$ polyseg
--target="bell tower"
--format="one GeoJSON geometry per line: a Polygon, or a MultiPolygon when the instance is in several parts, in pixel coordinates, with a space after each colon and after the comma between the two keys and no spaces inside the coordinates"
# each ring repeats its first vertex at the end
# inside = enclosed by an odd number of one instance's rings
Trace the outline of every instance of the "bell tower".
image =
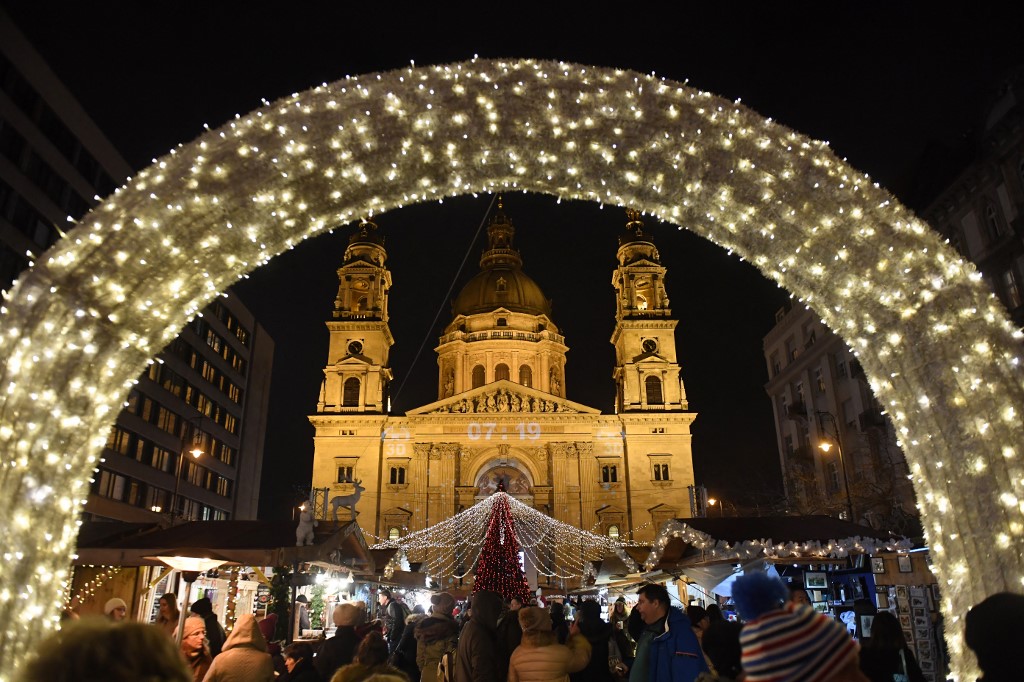
{"type": "Polygon", "coordinates": [[[391,273],[385,266],[387,256],[383,238],[377,234],[377,224],[365,220],[350,239],[341,266],[338,270],[339,286],[333,308],[332,319],[326,322],[330,334],[328,357],[317,407],[317,413],[387,413],[387,388],[392,376],[389,360],[390,348],[394,342],[388,323],[388,296],[392,283],[391,273]]]}
{"type": "Polygon", "coordinates": [[[620,236],[617,254],[618,266],[611,279],[616,292],[616,324],[611,338],[616,354],[616,364],[613,375],[616,385],[616,408],[618,412],[646,412],[687,411],[688,405],[676,355],[674,331],[678,321],[673,319],[664,283],[667,270],[661,265],[658,251],[650,235],[645,234],[639,211],[628,208],[626,230],[620,236]]]}

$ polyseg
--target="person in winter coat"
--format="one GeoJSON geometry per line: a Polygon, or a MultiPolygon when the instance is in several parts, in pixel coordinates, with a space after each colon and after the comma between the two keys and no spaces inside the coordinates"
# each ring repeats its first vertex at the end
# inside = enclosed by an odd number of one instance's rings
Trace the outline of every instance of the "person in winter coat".
{"type": "Polygon", "coordinates": [[[873,682],[892,682],[896,673],[906,675],[910,682],[924,682],[925,678],[913,654],[907,646],[899,621],[893,614],[886,611],[880,611],[875,615],[871,627],[871,637],[865,639],[860,650],[860,669],[873,682]]]}
{"type": "Polygon", "coordinates": [[[499,680],[505,680],[507,677],[509,661],[513,652],[520,645],[522,637],[522,630],[518,616],[523,604],[518,598],[512,597],[509,602],[509,610],[501,619],[498,625],[496,641],[499,670],[499,680]]]}
{"type": "Polygon", "coordinates": [[[402,636],[389,659],[389,664],[405,673],[411,680],[420,680],[420,669],[417,662],[417,641],[414,635],[416,624],[426,618],[425,614],[412,612],[406,619],[402,636]]]}
{"type": "Polygon", "coordinates": [[[198,616],[192,616],[185,619],[180,650],[193,675],[194,682],[201,682],[212,664],[212,660],[206,640],[205,624],[202,618],[198,616]]]}
{"type": "Polygon", "coordinates": [[[399,670],[387,664],[388,648],[383,636],[378,631],[371,631],[361,641],[353,663],[344,666],[335,672],[330,682],[361,682],[373,676],[382,675],[394,675],[407,682],[411,682],[407,676],[399,670]]]}
{"type": "Polygon", "coordinates": [[[456,648],[458,641],[458,625],[451,614],[455,606],[455,599],[449,593],[438,593],[431,596],[430,614],[415,625],[414,633],[417,643],[416,662],[419,669],[421,682],[437,682],[437,668],[442,656],[449,650],[456,648]]]}
{"type": "Polygon", "coordinates": [[[693,682],[700,673],[709,669],[688,617],[679,608],[672,606],[667,590],[663,585],[647,584],[638,590],[637,610],[645,626],[638,639],[634,663],[629,673],[629,682],[693,682]]]}
{"type": "Polygon", "coordinates": [[[288,682],[323,682],[313,665],[313,650],[310,644],[303,642],[294,642],[283,649],[288,682]]]}
{"type": "Polygon", "coordinates": [[[565,607],[562,603],[554,602],[550,606],[550,615],[552,622],[552,630],[556,635],[559,644],[565,644],[569,633],[569,624],[565,617],[565,607]]]}
{"type": "Polygon", "coordinates": [[[355,603],[343,603],[336,606],[333,613],[333,621],[336,627],[334,636],[324,641],[314,661],[314,666],[323,680],[328,680],[339,668],[352,662],[362,637],[356,632],[356,627],[362,623],[363,611],[355,603]]]}
{"type": "Polygon", "coordinates": [[[233,629],[226,639],[221,655],[215,658],[205,678],[205,682],[274,682],[274,667],[270,656],[267,652],[267,643],[260,631],[254,616],[250,612],[239,616],[233,629]]]}
{"type": "Polygon", "coordinates": [[[206,636],[208,643],[211,656],[215,658],[219,655],[224,644],[226,635],[224,630],[213,611],[211,599],[205,597],[198,600],[191,605],[190,611],[203,619],[205,624],[206,636]]]}
{"type": "Polygon", "coordinates": [[[601,609],[599,603],[592,601],[584,601],[578,606],[576,626],[580,633],[587,641],[592,649],[588,664],[581,670],[570,675],[570,681],[575,682],[613,682],[614,678],[609,667],[609,642],[612,636],[613,628],[601,618],[601,609]]]}
{"type": "Polygon", "coordinates": [[[482,590],[473,595],[470,612],[470,619],[463,627],[459,639],[455,665],[455,682],[493,682],[498,679],[496,656],[496,629],[503,602],[501,595],[490,591],[482,590]]]}
{"type": "Polygon", "coordinates": [[[177,631],[180,617],[180,613],[176,596],[172,593],[166,593],[159,598],[159,607],[158,616],[155,623],[159,627],[168,635],[170,639],[177,641],[177,631]]]}
{"type": "MultiPolygon", "coordinates": [[[[523,633],[521,645],[513,652],[509,665],[508,682],[569,682],[569,673],[581,671],[589,663],[591,652],[590,645],[580,633],[575,624],[571,627],[566,645],[559,644],[552,629],[552,620],[549,611],[536,607],[528,607],[520,610],[519,617],[523,633]]],[[[603,664],[607,671],[607,656],[603,664]]]]}

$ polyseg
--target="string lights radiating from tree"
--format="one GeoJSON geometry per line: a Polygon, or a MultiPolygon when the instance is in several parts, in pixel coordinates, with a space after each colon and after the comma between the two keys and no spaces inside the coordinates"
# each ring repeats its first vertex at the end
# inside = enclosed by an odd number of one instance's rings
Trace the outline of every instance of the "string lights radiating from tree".
{"type": "Polygon", "coordinates": [[[437,524],[394,540],[388,540],[374,545],[373,549],[396,548],[411,561],[422,563],[421,571],[432,576],[462,578],[469,574],[479,558],[483,540],[496,503],[500,500],[508,505],[517,538],[527,561],[541,575],[559,578],[579,578],[585,574],[588,563],[601,560],[608,554],[615,554],[632,570],[637,570],[636,564],[616,540],[579,529],[559,521],[520,502],[504,492],[496,492],[473,506],[437,524]]]}

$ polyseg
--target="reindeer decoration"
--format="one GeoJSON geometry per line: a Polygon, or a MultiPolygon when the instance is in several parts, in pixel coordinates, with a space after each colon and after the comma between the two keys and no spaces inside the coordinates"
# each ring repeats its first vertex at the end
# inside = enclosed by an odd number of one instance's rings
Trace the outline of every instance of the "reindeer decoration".
{"type": "Polygon", "coordinates": [[[338,511],[340,507],[346,507],[352,512],[352,520],[355,520],[356,515],[355,506],[358,502],[362,493],[365,489],[361,484],[361,480],[350,481],[354,484],[354,492],[348,495],[341,495],[333,497],[330,501],[330,504],[334,521],[338,522],[338,511]]]}

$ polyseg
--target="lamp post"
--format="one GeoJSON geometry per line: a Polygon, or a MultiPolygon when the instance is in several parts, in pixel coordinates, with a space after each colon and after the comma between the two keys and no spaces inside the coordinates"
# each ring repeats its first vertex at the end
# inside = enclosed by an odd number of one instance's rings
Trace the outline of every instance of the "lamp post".
{"type": "Polygon", "coordinates": [[[184,596],[179,613],[179,621],[176,633],[176,643],[180,647],[182,639],[184,621],[188,606],[188,599],[191,592],[191,586],[198,578],[199,574],[227,564],[238,565],[229,559],[209,550],[194,548],[183,548],[175,550],[169,550],[154,556],[143,557],[147,559],[157,560],[166,566],[179,572],[186,586],[184,596]]]}
{"type": "MultiPolygon", "coordinates": [[[[855,519],[852,501],[852,497],[850,493],[847,471],[837,422],[834,415],[828,412],[820,411],[816,413],[818,417],[828,419],[832,424],[834,435],[833,441],[837,450],[845,491],[848,520],[855,523],[855,519]]],[[[819,444],[819,448],[824,452],[828,453],[831,449],[832,443],[824,441],[819,444]]]]}
{"type": "MultiPolygon", "coordinates": [[[[183,465],[182,463],[186,452],[185,446],[186,434],[185,428],[183,426],[181,442],[181,448],[177,460],[175,479],[175,486],[171,501],[170,517],[173,523],[178,514],[177,505],[183,465]]],[[[187,453],[192,455],[194,459],[198,459],[204,453],[201,447],[202,441],[198,426],[187,420],[186,424],[192,425],[193,443],[192,449],[188,450],[187,453]]]]}
{"type": "Polygon", "coordinates": [[[717,499],[713,497],[709,497],[707,502],[710,507],[718,506],[720,513],[720,517],[724,517],[724,501],[717,499]]]}

